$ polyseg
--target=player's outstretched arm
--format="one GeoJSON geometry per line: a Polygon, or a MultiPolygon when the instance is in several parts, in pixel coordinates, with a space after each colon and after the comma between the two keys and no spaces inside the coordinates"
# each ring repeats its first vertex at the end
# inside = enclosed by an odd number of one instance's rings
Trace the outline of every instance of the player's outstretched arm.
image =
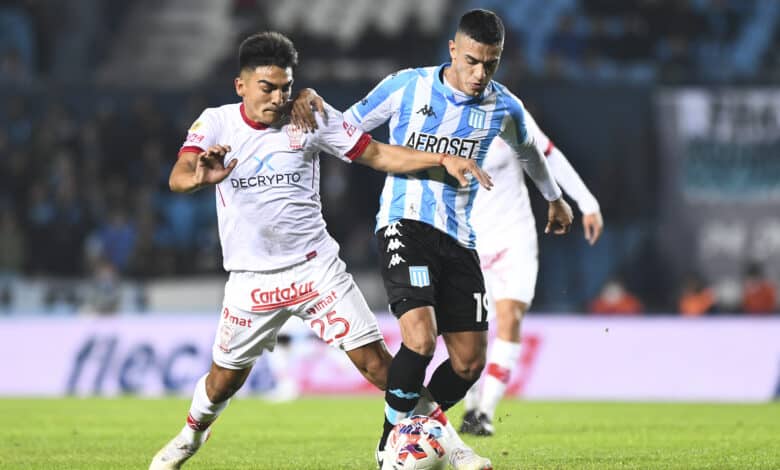
{"type": "Polygon", "coordinates": [[[573,220],[573,216],[572,209],[562,196],[560,198],[549,202],[548,209],[548,222],[545,229],[545,233],[549,233],[551,232],[557,235],[565,234],[570,231],[573,220]]]}
{"type": "Polygon", "coordinates": [[[318,95],[314,89],[308,88],[304,88],[290,101],[290,112],[291,122],[302,129],[306,132],[314,132],[318,127],[314,114],[315,110],[325,114],[324,100],[318,95]]]}
{"type": "Polygon", "coordinates": [[[385,144],[372,140],[361,155],[356,161],[380,171],[388,173],[410,173],[442,165],[450,175],[457,179],[461,186],[465,186],[469,183],[465,175],[470,172],[484,188],[491,189],[493,185],[490,176],[479,167],[474,160],[443,154],[418,151],[406,147],[385,144]]]}
{"type": "Polygon", "coordinates": [[[219,183],[226,178],[237,164],[237,160],[233,160],[225,167],[224,162],[225,155],[231,150],[230,146],[220,145],[213,145],[203,152],[185,152],[180,155],[170,174],[169,185],[172,191],[182,193],[193,192],[207,185],[219,183]]]}
{"type": "Polygon", "coordinates": [[[548,156],[548,164],[556,180],[564,191],[575,200],[582,214],[583,229],[585,238],[590,245],[594,245],[603,231],[603,220],[598,202],[561,150],[554,146],[548,156]]]}

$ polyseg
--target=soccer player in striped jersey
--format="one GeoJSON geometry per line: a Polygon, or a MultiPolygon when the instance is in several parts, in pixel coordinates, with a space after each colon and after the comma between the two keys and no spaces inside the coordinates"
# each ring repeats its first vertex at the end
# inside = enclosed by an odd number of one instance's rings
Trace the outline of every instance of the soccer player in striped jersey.
{"type": "MultiPolygon", "coordinates": [[[[376,228],[380,252],[381,270],[392,313],[398,318],[403,342],[390,368],[385,395],[385,422],[379,445],[379,458],[392,426],[414,412],[435,347],[437,335],[442,334],[450,358],[436,368],[427,386],[434,398],[445,410],[460,401],[478,379],[485,364],[487,344],[487,314],[485,288],[476,249],[476,235],[470,224],[478,184],[475,180],[463,188],[441,171],[435,168],[412,174],[388,174],[381,196],[376,228]]],[[[402,70],[384,79],[367,96],[343,114],[348,121],[368,132],[389,121],[390,142],[429,152],[444,152],[472,159],[482,165],[490,143],[500,136],[525,164],[526,170],[549,203],[549,218],[546,231],[561,234],[569,232],[572,213],[527,127],[525,110],[520,100],[504,86],[492,80],[499,64],[504,42],[504,26],[496,14],[486,10],[472,10],[462,16],[454,39],[449,42],[451,62],[438,66],[402,70]]],[[[461,468],[486,469],[492,467],[488,459],[473,455],[464,459],[461,468]]]]}
{"type": "MultiPolygon", "coordinates": [[[[488,436],[494,433],[493,419],[497,405],[507,388],[510,378],[516,369],[520,356],[521,322],[533,299],[538,267],[538,248],[535,223],[524,179],[523,167],[510,146],[501,139],[495,139],[489,148],[483,168],[492,175],[496,187],[491,191],[479,191],[474,203],[472,223],[477,235],[477,247],[491,305],[490,315],[497,318],[497,337],[491,343],[486,369],[481,380],[470,389],[464,401],[466,411],[459,431],[472,434],[488,436]]],[[[526,113],[526,125],[535,138],[536,145],[546,156],[553,175],[564,191],[575,200],[583,215],[582,220],[587,242],[593,245],[599,238],[603,229],[603,221],[598,203],[564,155],[539,127],[531,115],[526,113]]]]}
{"type": "MultiPolygon", "coordinates": [[[[435,154],[375,142],[369,135],[344,121],[342,114],[324,103],[325,112],[315,114],[318,130],[310,134],[286,121],[286,108],[298,55],[291,41],[280,33],[262,33],[248,37],[239,48],[239,73],[234,86],[242,102],[206,109],[190,129],[168,180],[172,191],[186,193],[213,186],[225,270],[230,272],[212,352],[211,370],[197,382],[184,428],[153,457],[150,470],[177,469],[197,451],[209,436],[211,424],[227,406],[232,395],[240,389],[260,354],[274,349],[279,329],[292,316],[300,317],[325,343],[344,351],[359,370],[372,383],[384,391],[391,360],[375,318],[338,255],[339,245],[328,233],[321,212],[319,192],[319,155],[322,150],[347,162],[355,161],[385,172],[412,172],[440,166],[461,185],[469,184],[466,173],[489,188],[490,180],[474,161],[441,153],[435,154]]],[[[437,406],[426,399],[425,406],[433,412],[437,406]]]]}

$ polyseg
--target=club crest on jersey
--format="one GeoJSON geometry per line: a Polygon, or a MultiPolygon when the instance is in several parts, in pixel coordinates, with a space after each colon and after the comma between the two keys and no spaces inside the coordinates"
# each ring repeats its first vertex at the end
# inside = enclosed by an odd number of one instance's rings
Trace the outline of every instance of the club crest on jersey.
{"type": "Polygon", "coordinates": [[[484,129],[485,127],[486,111],[476,108],[469,109],[468,123],[472,128],[479,129],[484,129]]]}
{"type": "Polygon", "coordinates": [[[291,124],[286,127],[286,132],[289,138],[290,150],[299,150],[303,148],[303,138],[304,134],[302,129],[299,127],[291,124]]]}
{"type": "Polygon", "coordinates": [[[427,266],[409,266],[410,285],[417,287],[425,287],[430,285],[430,278],[428,268],[427,266]]]}

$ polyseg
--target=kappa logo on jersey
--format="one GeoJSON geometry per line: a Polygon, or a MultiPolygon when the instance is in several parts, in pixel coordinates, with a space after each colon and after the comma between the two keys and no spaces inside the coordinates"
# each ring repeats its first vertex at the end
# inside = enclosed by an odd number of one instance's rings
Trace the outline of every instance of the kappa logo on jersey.
{"type": "Polygon", "coordinates": [[[252,301],[255,305],[250,309],[254,312],[261,312],[275,310],[284,307],[298,304],[316,298],[319,294],[313,287],[313,281],[296,284],[295,282],[291,283],[289,287],[281,288],[277,287],[273,290],[254,289],[251,293],[252,301]]]}
{"type": "Polygon", "coordinates": [[[473,158],[477,155],[480,141],[479,140],[448,136],[441,136],[420,132],[412,132],[404,145],[417,150],[435,153],[445,153],[467,158],[473,158]]]}
{"type": "Polygon", "coordinates": [[[394,254],[393,254],[390,260],[388,265],[388,269],[403,263],[406,263],[406,260],[397,253],[396,253],[394,254]]]}
{"type": "Polygon", "coordinates": [[[397,249],[405,247],[405,245],[399,240],[395,238],[394,238],[389,241],[387,248],[387,252],[389,252],[397,250],[397,249]]]}
{"type": "Polygon", "coordinates": [[[299,150],[303,148],[303,138],[304,134],[303,130],[299,127],[294,125],[287,125],[286,128],[286,132],[288,136],[291,150],[299,150]]]}
{"type": "Polygon", "coordinates": [[[469,112],[468,120],[468,124],[473,128],[478,129],[485,129],[486,112],[483,110],[475,108],[471,108],[469,112]]]}
{"type": "Polygon", "coordinates": [[[417,287],[425,287],[430,285],[430,278],[428,268],[427,266],[410,266],[409,269],[410,285],[417,287]]]}
{"type": "Polygon", "coordinates": [[[421,108],[417,111],[417,114],[421,114],[427,117],[437,117],[436,113],[432,107],[430,105],[426,104],[421,108]]]}
{"type": "Polygon", "coordinates": [[[386,229],[384,233],[384,237],[387,238],[400,235],[399,227],[403,226],[400,221],[399,221],[389,224],[386,229]]]}

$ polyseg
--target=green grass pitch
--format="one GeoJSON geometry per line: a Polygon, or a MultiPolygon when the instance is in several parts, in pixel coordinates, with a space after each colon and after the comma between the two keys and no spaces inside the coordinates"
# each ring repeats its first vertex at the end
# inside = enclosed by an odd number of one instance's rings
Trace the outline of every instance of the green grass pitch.
{"type": "MultiPolygon", "coordinates": [[[[497,416],[497,435],[490,438],[465,438],[480,453],[492,458],[495,469],[780,469],[780,403],[758,405],[698,404],[525,402],[508,400],[501,403],[497,416]]],[[[183,426],[189,401],[181,399],[148,400],[132,398],[107,399],[4,399],[0,400],[0,469],[146,469],[153,454],[183,426]]],[[[382,400],[377,397],[307,398],[292,403],[270,404],[251,398],[236,399],[217,422],[210,440],[185,468],[195,469],[374,469],[373,453],[381,420],[382,400]]],[[[458,426],[462,409],[456,408],[448,413],[458,426]]]]}

